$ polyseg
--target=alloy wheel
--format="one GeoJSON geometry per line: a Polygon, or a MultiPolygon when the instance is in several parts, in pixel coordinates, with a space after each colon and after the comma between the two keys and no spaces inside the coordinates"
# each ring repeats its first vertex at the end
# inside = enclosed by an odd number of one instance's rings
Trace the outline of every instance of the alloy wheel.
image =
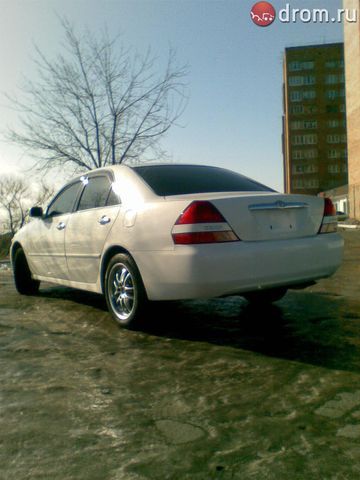
{"type": "Polygon", "coordinates": [[[127,320],[131,315],[133,311],[135,302],[135,289],[132,275],[128,268],[123,264],[116,263],[112,268],[109,274],[108,287],[108,297],[114,314],[121,320],[127,320]]]}

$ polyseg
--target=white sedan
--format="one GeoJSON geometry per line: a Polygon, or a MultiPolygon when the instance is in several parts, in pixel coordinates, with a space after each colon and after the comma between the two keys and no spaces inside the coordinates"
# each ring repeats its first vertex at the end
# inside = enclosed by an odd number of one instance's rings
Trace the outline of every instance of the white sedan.
{"type": "Polygon", "coordinates": [[[56,195],[44,213],[40,207],[33,207],[30,212],[32,220],[15,235],[10,250],[16,288],[22,294],[35,294],[39,288],[40,280],[104,294],[110,311],[117,322],[123,326],[132,327],[143,317],[147,302],[153,300],[173,300],[235,295],[242,295],[250,301],[277,301],[284,295],[289,287],[302,287],[334,273],[341,263],[343,250],[343,239],[337,232],[337,219],[334,207],[329,199],[302,195],[284,195],[237,173],[220,168],[196,165],[163,164],[133,167],[120,165],[91,171],[71,181],[56,195]]]}

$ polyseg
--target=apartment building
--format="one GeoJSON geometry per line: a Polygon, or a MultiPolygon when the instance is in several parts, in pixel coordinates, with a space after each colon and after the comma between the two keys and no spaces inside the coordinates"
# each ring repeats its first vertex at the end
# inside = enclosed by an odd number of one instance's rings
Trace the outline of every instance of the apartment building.
{"type": "MultiPolygon", "coordinates": [[[[349,213],[351,217],[360,220],[360,17],[358,21],[353,23],[347,22],[344,23],[345,61],[346,90],[348,151],[349,187],[349,213]]],[[[358,18],[360,13],[360,0],[344,0],[344,8],[355,9],[358,11],[358,18]]]]}
{"type": "Polygon", "coordinates": [[[321,192],[343,186],[348,183],[347,162],[347,147],[345,91],[344,56],[344,47],[342,43],[326,44],[286,48],[283,65],[283,147],[284,169],[284,189],[286,193],[298,193],[315,195],[321,192]]]}

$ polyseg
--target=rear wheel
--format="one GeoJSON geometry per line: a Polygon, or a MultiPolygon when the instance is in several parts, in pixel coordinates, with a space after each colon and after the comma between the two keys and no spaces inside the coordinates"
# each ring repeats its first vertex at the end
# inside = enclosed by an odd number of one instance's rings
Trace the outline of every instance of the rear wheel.
{"type": "Polygon", "coordinates": [[[139,325],[141,320],[141,316],[144,310],[147,300],[146,294],[140,274],[135,263],[130,256],[123,254],[116,254],[110,261],[106,269],[105,284],[105,294],[107,305],[113,317],[122,327],[133,328],[139,325]]]}
{"type": "Polygon", "coordinates": [[[272,303],[277,301],[284,297],[287,292],[287,288],[275,288],[259,291],[246,293],[244,296],[250,303],[255,304],[259,304],[260,307],[262,303],[272,303]]]}
{"type": "Polygon", "coordinates": [[[23,249],[19,248],[16,252],[14,258],[13,267],[14,279],[16,288],[19,293],[25,295],[34,295],[38,293],[40,282],[32,278],[31,272],[23,249]]]}

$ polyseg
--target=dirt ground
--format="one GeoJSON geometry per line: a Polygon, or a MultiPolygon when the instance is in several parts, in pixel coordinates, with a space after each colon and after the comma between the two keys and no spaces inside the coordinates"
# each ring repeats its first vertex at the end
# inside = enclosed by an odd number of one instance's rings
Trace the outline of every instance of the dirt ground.
{"type": "Polygon", "coordinates": [[[124,480],[299,479],[360,479],[360,231],[344,232],[346,248],[343,265],[335,276],[303,291],[290,291],[281,302],[265,309],[251,307],[240,297],[202,301],[164,304],[149,312],[149,327],[142,331],[134,332],[119,329],[111,319],[102,297],[45,284],[37,297],[24,297],[16,294],[10,273],[0,272],[0,400],[1,418],[0,441],[0,480],[40,479],[45,480],[124,480]],[[158,319],[150,320],[155,311],[158,319]]]}

